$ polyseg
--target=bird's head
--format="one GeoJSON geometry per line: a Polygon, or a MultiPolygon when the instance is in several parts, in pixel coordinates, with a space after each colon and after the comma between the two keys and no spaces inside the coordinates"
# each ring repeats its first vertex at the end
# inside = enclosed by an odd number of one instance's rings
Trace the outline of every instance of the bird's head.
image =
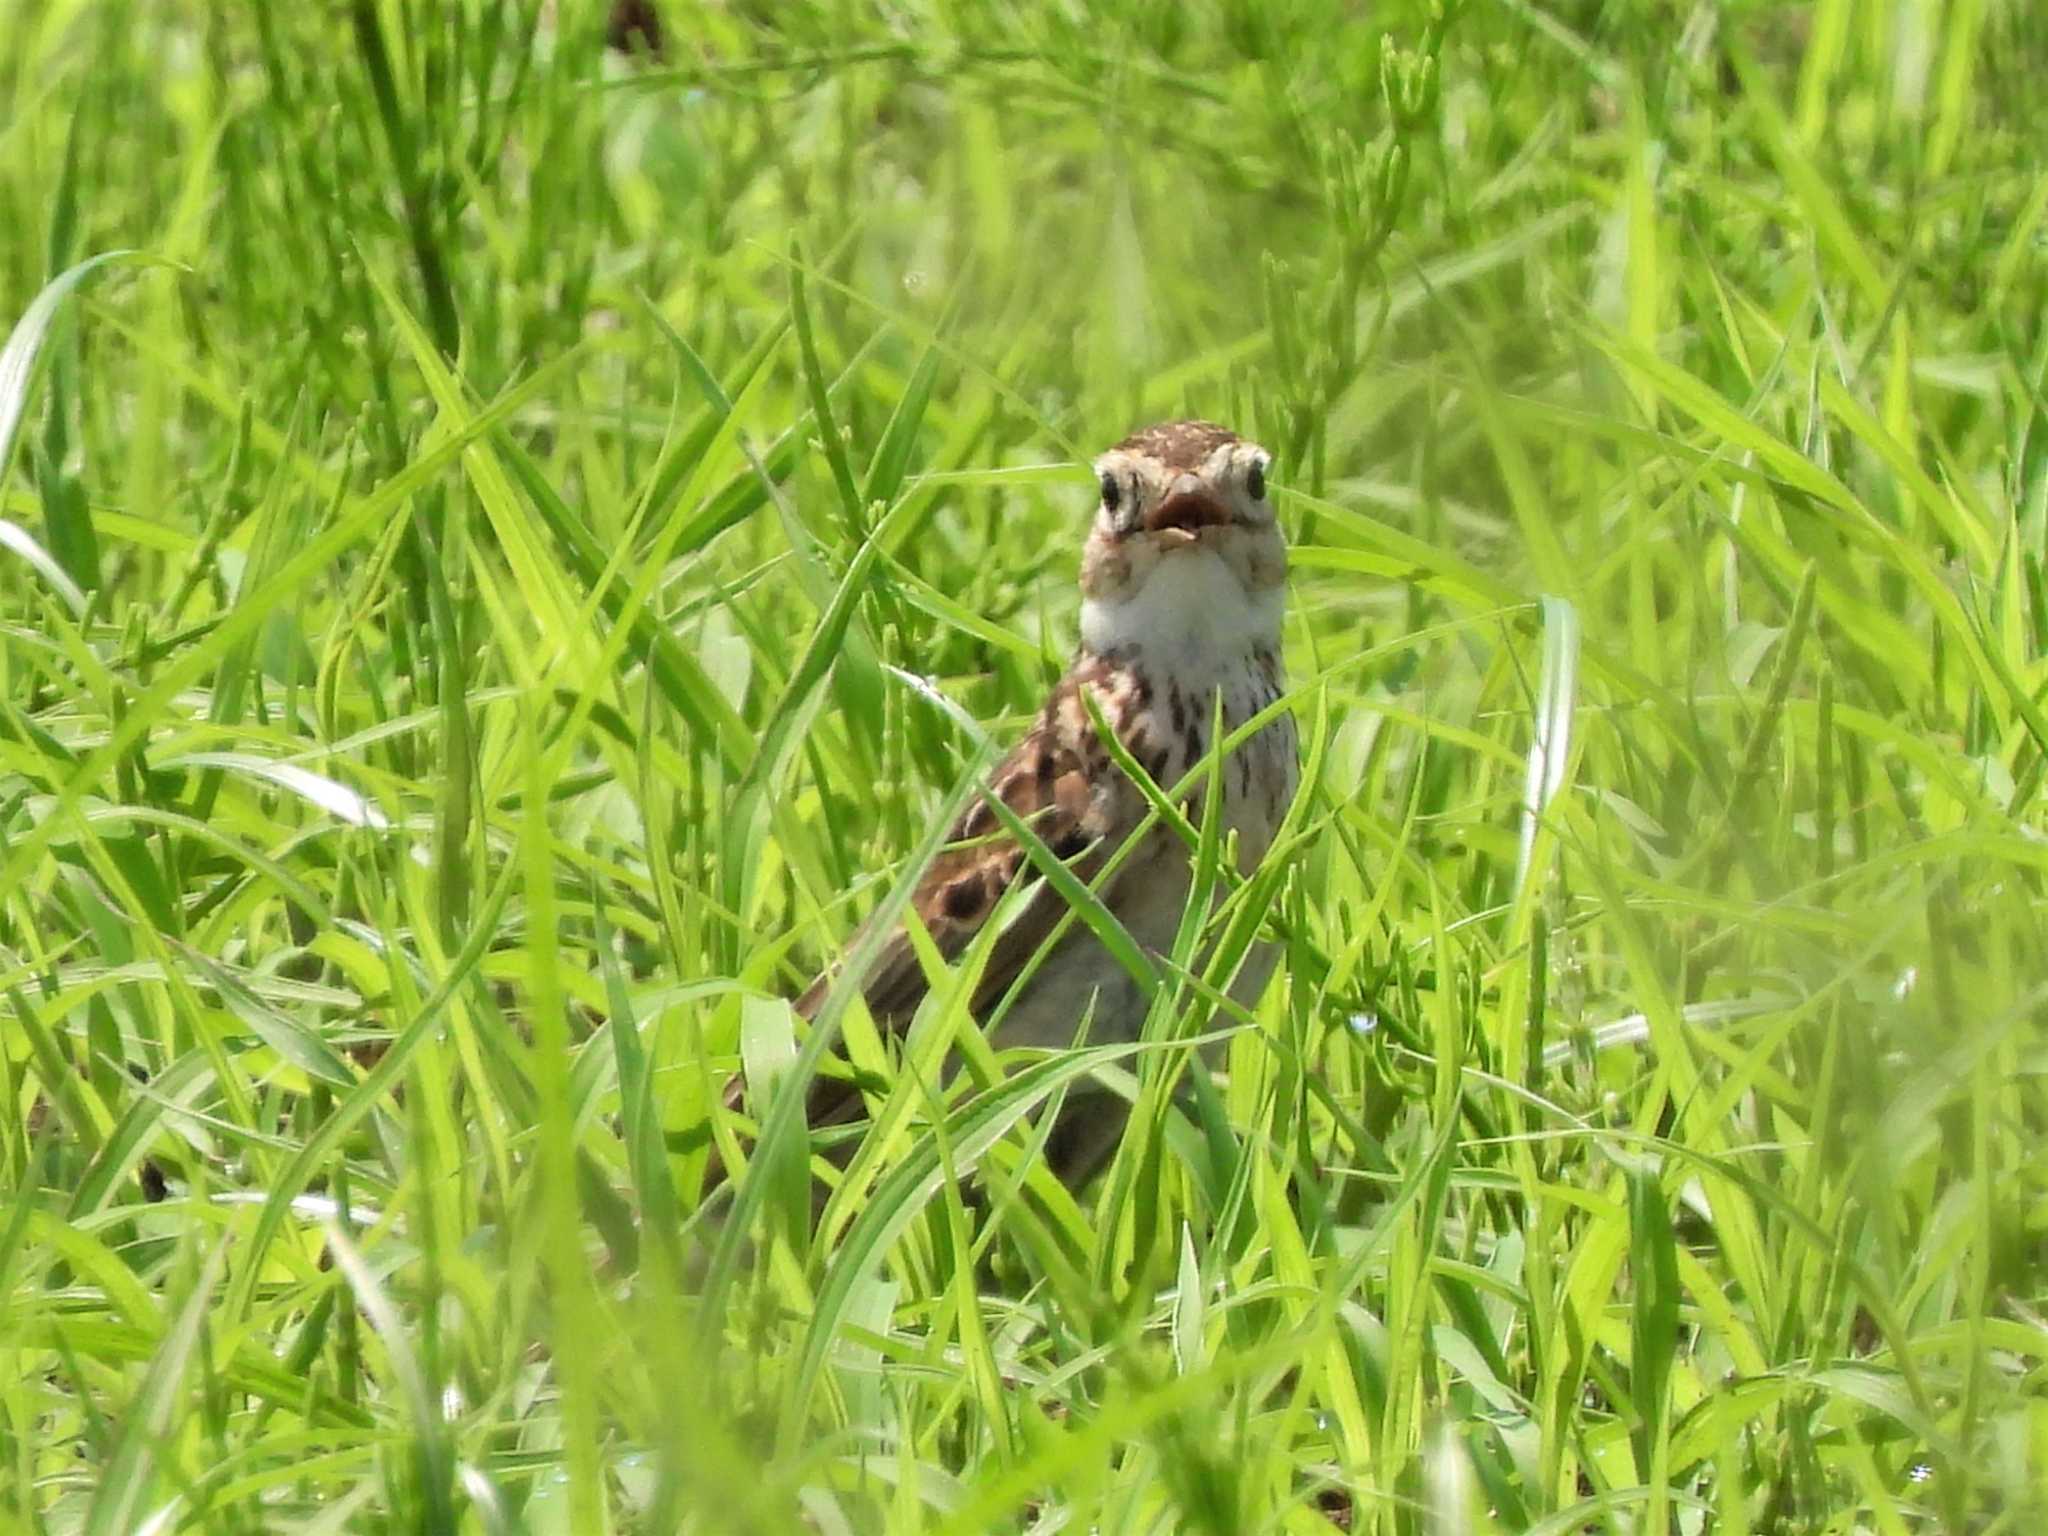
{"type": "Polygon", "coordinates": [[[1160,424],[1137,432],[1105,452],[1095,462],[1100,495],[1096,535],[1120,544],[1135,541],[1166,551],[1199,546],[1216,530],[1273,528],[1275,520],[1267,495],[1266,476],[1272,457],[1265,449],[1220,426],[1198,420],[1160,424]]]}
{"type": "Polygon", "coordinates": [[[1213,625],[1229,635],[1252,626],[1262,633],[1276,632],[1286,565],[1285,545],[1268,493],[1269,452],[1223,427],[1203,421],[1179,421],[1145,428],[1115,445],[1095,461],[1101,499],[1083,559],[1084,635],[1091,644],[1118,643],[1125,631],[1157,631],[1168,616],[1175,633],[1191,625],[1213,625]]]}

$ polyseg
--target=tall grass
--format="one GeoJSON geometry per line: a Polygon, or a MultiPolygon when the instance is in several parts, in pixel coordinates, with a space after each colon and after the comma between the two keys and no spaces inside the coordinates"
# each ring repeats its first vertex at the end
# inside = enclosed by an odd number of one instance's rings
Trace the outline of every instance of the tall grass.
{"type": "Polygon", "coordinates": [[[255,8],[0,0],[0,399],[0,1523],[21,1531],[2030,1531],[2048,1514],[2047,923],[2048,209],[2034,105],[2048,50],[2026,4],[1471,4],[661,5],[662,54],[607,52],[601,8],[485,0],[255,8]],[[1147,418],[1219,416],[1273,446],[1295,566],[1287,652],[1307,771],[1280,846],[1215,919],[1230,948],[1264,931],[1287,958],[1254,1017],[1218,1005],[1185,933],[1142,1046],[994,1053],[949,975],[906,1042],[844,1010],[834,1050],[873,1075],[870,1127],[814,1211],[793,1078],[831,1065],[784,1001],[904,886],[1071,645],[1088,454],[1147,418]],[[1111,1168],[1070,1194],[1035,1156],[1047,1109],[1092,1074],[1140,1106],[1111,1168]]]}

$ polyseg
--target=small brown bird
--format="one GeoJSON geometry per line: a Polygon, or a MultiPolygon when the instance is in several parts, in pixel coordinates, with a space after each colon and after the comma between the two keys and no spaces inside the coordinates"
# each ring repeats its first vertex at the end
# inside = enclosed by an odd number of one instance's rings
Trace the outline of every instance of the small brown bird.
{"type": "MultiPolygon", "coordinates": [[[[1169,789],[1207,756],[1218,694],[1226,734],[1275,702],[1283,691],[1280,635],[1287,550],[1266,492],[1270,454],[1219,425],[1185,420],[1139,430],[1096,460],[1101,500],[1083,552],[1080,648],[1026,735],[991,774],[987,787],[1084,881],[1091,880],[1143,819],[1147,801],[1102,743],[1081,697],[1086,691],[1122,744],[1158,785],[1169,789]]],[[[986,802],[965,810],[911,900],[941,955],[955,958],[1020,879],[1037,885],[1023,909],[996,940],[971,1005],[982,1016],[1003,997],[1066,910],[986,802]]],[[[1046,1047],[1071,1045],[1086,1017],[1092,1043],[1135,1040],[1147,1010],[1141,988],[1086,927],[1075,922],[1003,1016],[997,1043],[1046,1047]]],[[[1299,766],[1294,720],[1283,711],[1224,761],[1221,807],[1245,873],[1264,855],[1295,792],[1299,766]]],[[[1155,825],[1099,894],[1148,955],[1170,949],[1192,884],[1188,849],[1169,828],[1155,825]]],[[[1104,1093],[1072,1096],[1047,1152],[1060,1176],[1078,1184],[1104,1159],[1121,1133],[1125,1106],[1104,1093]]],[[[863,985],[865,1004],[880,1029],[903,1031],[928,989],[909,936],[899,931],[885,946],[863,985]]],[[[842,1079],[820,1078],[811,1085],[807,1114],[813,1128],[852,1119],[862,1108],[858,1091],[842,1079]]],[[[1231,990],[1241,1004],[1255,1001],[1273,967],[1270,945],[1248,955],[1231,990]]],[[[837,967],[817,979],[796,1006],[811,1018],[826,996],[837,967]]]]}

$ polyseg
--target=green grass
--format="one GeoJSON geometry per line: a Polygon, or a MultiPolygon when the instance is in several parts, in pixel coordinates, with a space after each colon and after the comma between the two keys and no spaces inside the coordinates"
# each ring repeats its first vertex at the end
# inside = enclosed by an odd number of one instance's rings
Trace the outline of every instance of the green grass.
{"type": "Polygon", "coordinates": [[[2037,123],[2048,44],[2021,0],[1811,5],[1473,0],[1445,22],[1422,4],[662,5],[663,60],[606,55],[596,7],[368,0],[294,8],[0,0],[0,331],[24,315],[0,377],[0,1529],[30,1531],[2029,1532],[2048,1514],[2048,204],[2037,123]],[[814,1224],[793,1100],[761,1122],[716,1108],[735,1070],[764,1086],[820,1054],[783,1002],[915,873],[977,762],[1012,736],[1070,647],[1089,454],[1147,418],[1215,415],[1271,446],[1295,563],[1287,650],[1308,770],[1285,840],[1215,921],[1284,943],[1282,977],[1247,1020],[1170,963],[1144,1049],[1000,1055],[981,1043],[954,976],[900,1050],[846,1010],[843,1049],[884,1081],[864,1143],[814,1224]],[[1139,1102],[1115,1164],[1072,1197],[1035,1160],[1035,1114],[1093,1072],[1139,1102]],[[710,1140],[747,1173],[705,1207],[710,1140]]]}

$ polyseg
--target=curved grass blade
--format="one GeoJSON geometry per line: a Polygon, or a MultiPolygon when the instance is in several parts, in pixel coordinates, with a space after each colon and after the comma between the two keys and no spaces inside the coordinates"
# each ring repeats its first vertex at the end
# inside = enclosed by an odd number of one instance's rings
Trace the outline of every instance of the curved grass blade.
{"type": "Polygon", "coordinates": [[[9,520],[0,519],[0,546],[11,550],[22,558],[56,590],[76,617],[83,618],[88,604],[86,595],[61,564],[26,531],[9,520]]]}
{"type": "MultiPolygon", "coordinates": [[[[65,301],[88,277],[109,266],[158,263],[160,259],[138,251],[124,249],[103,253],[70,266],[44,286],[18,320],[0,351],[0,486],[5,483],[43,345],[65,301]]],[[[83,615],[87,599],[77,583],[41,544],[13,523],[0,518],[0,544],[18,554],[61,594],[75,614],[83,615]]]]}
{"type": "MultiPolygon", "coordinates": [[[[792,1382],[784,1396],[780,1435],[785,1446],[796,1446],[802,1439],[805,1415],[849,1303],[895,1241],[919,1217],[949,1171],[956,1176],[969,1172],[984,1152],[1025,1115],[1061,1087],[1100,1068],[1149,1048],[1138,1042],[1061,1052],[1031,1066],[966,1105],[947,1134],[949,1157],[942,1157],[938,1136],[929,1134],[880,1182],[837,1253],[815,1305],[792,1382]]],[[[801,1102],[801,1095],[784,1090],[777,1103],[801,1102]]]]}
{"type": "Polygon", "coordinates": [[[367,798],[335,780],[298,766],[243,753],[217,752],[196,752],[163,761],[162,767],[184,766],[217,768],[271,784],[296,795],[329,814],[352,825],[377,830],[388,830],[391,824],[387,816],[367,798]]]}
{"type": "Polygon", "coordinates": [[[1541,601],[1544,621],[1544,650],[1535,703],[1534,731],[1527,760],[1520,835],[1514,889],[1521,893],[1532,873],[1532,859],[1542,818],[1563,786],[1570,754],[1577,688],[1580,630],[1577,609],[1568,599],[1546,594],[1541,601]]]}
{"type": "Polygon", "coordinates": [[[157,1447],[168,1439],[183,1402],[185,1380],[193,1362],[229,1246],[218,1240],[209,1252],[178,1315],[156,1351],[139,1391],[124,1413],[120,1438],[102,1469],[82,1528],[87,1536],[124,1536],[138,1527],[145,1503],[154,1492],[157,1447]]]}
{"type": "MultiPolygon", "coordinates": [[[[873,912],[812,1022],[811,1029],[794,1063],[787,1069],[761,1125],[757,1143],[772,1146],[788,1134],[803,1114],[808,1086],[837,1035],[840,1014],[858,992],[905,909],[923,873],[946,842],[947,833],[976,790],[989,760],[986,750],[969,763],[882,903],[873,912]]],[[[746,1177],[736,1180],[733,1203],[705,1273],[701,1303],[706,1348],[714,1342],[723,1323],[724,1296],[735,1275],[757,1210],[767,1201],[769,1181],[746,1177]]]]}
{"type": "Polygon", "coordinates": [[[82,283],[101,269],[117,265],[162,264],[160,259],[138,251],[127,249],[105,252],[73,265],[47,283],[15,324],[4,347],[0,347],[0,481],[9,468],[37,362],[49,331],[65,300],[82,283]]]}

